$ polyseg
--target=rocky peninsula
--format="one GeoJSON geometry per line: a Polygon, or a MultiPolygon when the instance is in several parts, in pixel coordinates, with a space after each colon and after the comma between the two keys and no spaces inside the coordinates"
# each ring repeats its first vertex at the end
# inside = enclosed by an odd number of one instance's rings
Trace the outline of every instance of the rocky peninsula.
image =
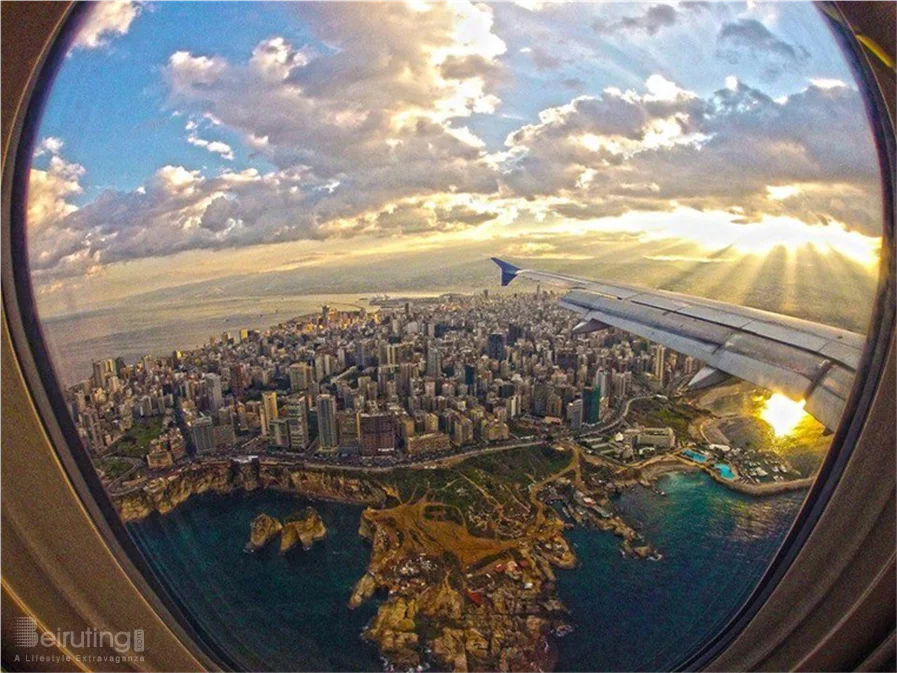
{"type": "Polygon", "coordinates": [[[365,510],[359,533],[371,541],[372,553],[367,573],[357,583],[350,600],[350,608],[360,605],[381,588],[389,593],[364,633],[395,668],[407,669],[430,663],[440,670],[548,670],[553,666],[554,649],[550,636],[570,628],[564,606],[557,597],[553,567],[573,569],[577,559],[562,534],[565,525],[550,507],[537,517],[528,534],[510,539],[471,536],[465,527],[441,517],[439,507],[424,499],[385,510],[365,510]]]}
{"type": "MultiPolygon", "coordinates": [[[[309,499],[367,505],[360,519],[359,534],[371,543],[367,572],[356,581],[346,609],[353,609],[377,595],[385,596],[363,634],[393,668],[433,667],[442,670],[551,670],[555,662],[555,641],[574,627],[557,593],[555,569],[575,569],[578,560],[563,534],[571,526],[587,526],[613,533],[621,539],[622,553],[637,558],[659,555],[613,508],[612,495],[646,480],[638,469],[616,466],[584,453],[574,442],[561,441],[553,445],[472,457],[455,465],[426,469],[404,468],[386,472],[349,471],[280,463],[272,459],[235,460],[205,459],[180,468],[137,489],[113,495],[124,520],[133,521],[155,512],[164,514],[193,495],[272,489],[309,499]]],[[[280,535],[280,549],[285,552],[300,543],[306,549],[327,534],[325,526],[312,507],[280,520],[262,513],[252,521],[246,552],[261,549],[280,535]]]]}

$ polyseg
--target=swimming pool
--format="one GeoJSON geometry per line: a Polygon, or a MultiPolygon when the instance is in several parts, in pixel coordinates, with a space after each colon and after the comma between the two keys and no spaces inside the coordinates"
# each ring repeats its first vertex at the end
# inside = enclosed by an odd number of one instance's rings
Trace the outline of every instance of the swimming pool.
{"type": "Polygon", "coordinates": [[[691,459],[697,462],[702,463],[707,463],[707,457],[700,453],[688,449],[683,451],[682,450],[682,454],[691,459]]]}
{"type": "Polygon", "coordinates": [[[715,467],[723,478],[729,480],[735,480],[735,475],[731,468],[728,464],[722,463],[718,463],[713,466],[715,467]]]}

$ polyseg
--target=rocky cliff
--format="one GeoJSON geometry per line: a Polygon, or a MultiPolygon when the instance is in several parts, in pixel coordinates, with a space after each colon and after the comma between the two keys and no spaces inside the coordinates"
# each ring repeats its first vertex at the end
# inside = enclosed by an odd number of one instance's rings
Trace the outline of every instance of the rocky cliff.
{"type": "Polygon", "coordinates": [[[548,514],[533,533],[507,541],[473,537],[457,526],[426,518],[426,507],[416,507],[412,504],[381,511],[365,510],[358,533],[372,542],[372,554],[367,573],[356,583],[349,605],[354,608],[366,601],[378,590],[387,590],[389,595],[363,633],[395,669],[411,669],[428,664],[440,670],[550,670],[553,665],[552,633],[568,627],[565,608],[557,598],[552,567],[573,568],[577,559],[562,534],[563,524],[548,514]]]}
{"type": "Polygon", "coordinates": [[[379,505],[386,501],[386,490],[375,482],[340,471],[324,471],[293,467],[273,462],[254,462],[219,460],[198,461],[177,469],[166,475],[150,481],[139,488],[111,495],[124,521],[136,521],[155,511],[164,515],[194,495],[210,492],[224,494],[240,490],[249,491],[265,488],[294,493],[308,498],[358,504],[379,505]]]}

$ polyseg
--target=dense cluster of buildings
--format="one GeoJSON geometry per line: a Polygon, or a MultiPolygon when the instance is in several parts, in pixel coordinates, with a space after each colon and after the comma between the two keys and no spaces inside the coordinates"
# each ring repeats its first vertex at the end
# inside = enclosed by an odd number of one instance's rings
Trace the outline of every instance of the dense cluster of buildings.
{"type": "Polygon", "coordinates": [[[377,313],[337,311],[325,306],[319,314],[305,316],[262,332],[247,329],[213,338],[203,347],[161,358],[148,356],[132,365],[120,359],[96,361],[92,376],[67,391],[78,431],[94,455],[103,456],[135,422],[163,418],[161,435],[153,443],[151,464],[160,467],[180,459],[189,444],[190,453],[201,454],[239,446],[339,460],[370,457],[418,456],[508,440],[516,423],[559,425],[574,431],[601,422],[638,387],[662,388],[679,376],[696,372],[701,363],[611,328],[578,337],[571,334],[576,316],[557,306],[555,295],[538,291],[534,294],[450,295],[382,307],[377,313]]]}

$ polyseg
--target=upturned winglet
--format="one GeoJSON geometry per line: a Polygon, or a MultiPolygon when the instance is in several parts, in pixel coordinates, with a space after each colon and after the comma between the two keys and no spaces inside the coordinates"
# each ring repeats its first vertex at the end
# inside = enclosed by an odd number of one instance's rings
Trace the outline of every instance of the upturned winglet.
{"type": "Polygon", "coordinates": [[[515,278],[520,269],[521,268],[493,256],[491,260],[497,264],[501,270],[501,285],[506,286],[515,278]]]}

